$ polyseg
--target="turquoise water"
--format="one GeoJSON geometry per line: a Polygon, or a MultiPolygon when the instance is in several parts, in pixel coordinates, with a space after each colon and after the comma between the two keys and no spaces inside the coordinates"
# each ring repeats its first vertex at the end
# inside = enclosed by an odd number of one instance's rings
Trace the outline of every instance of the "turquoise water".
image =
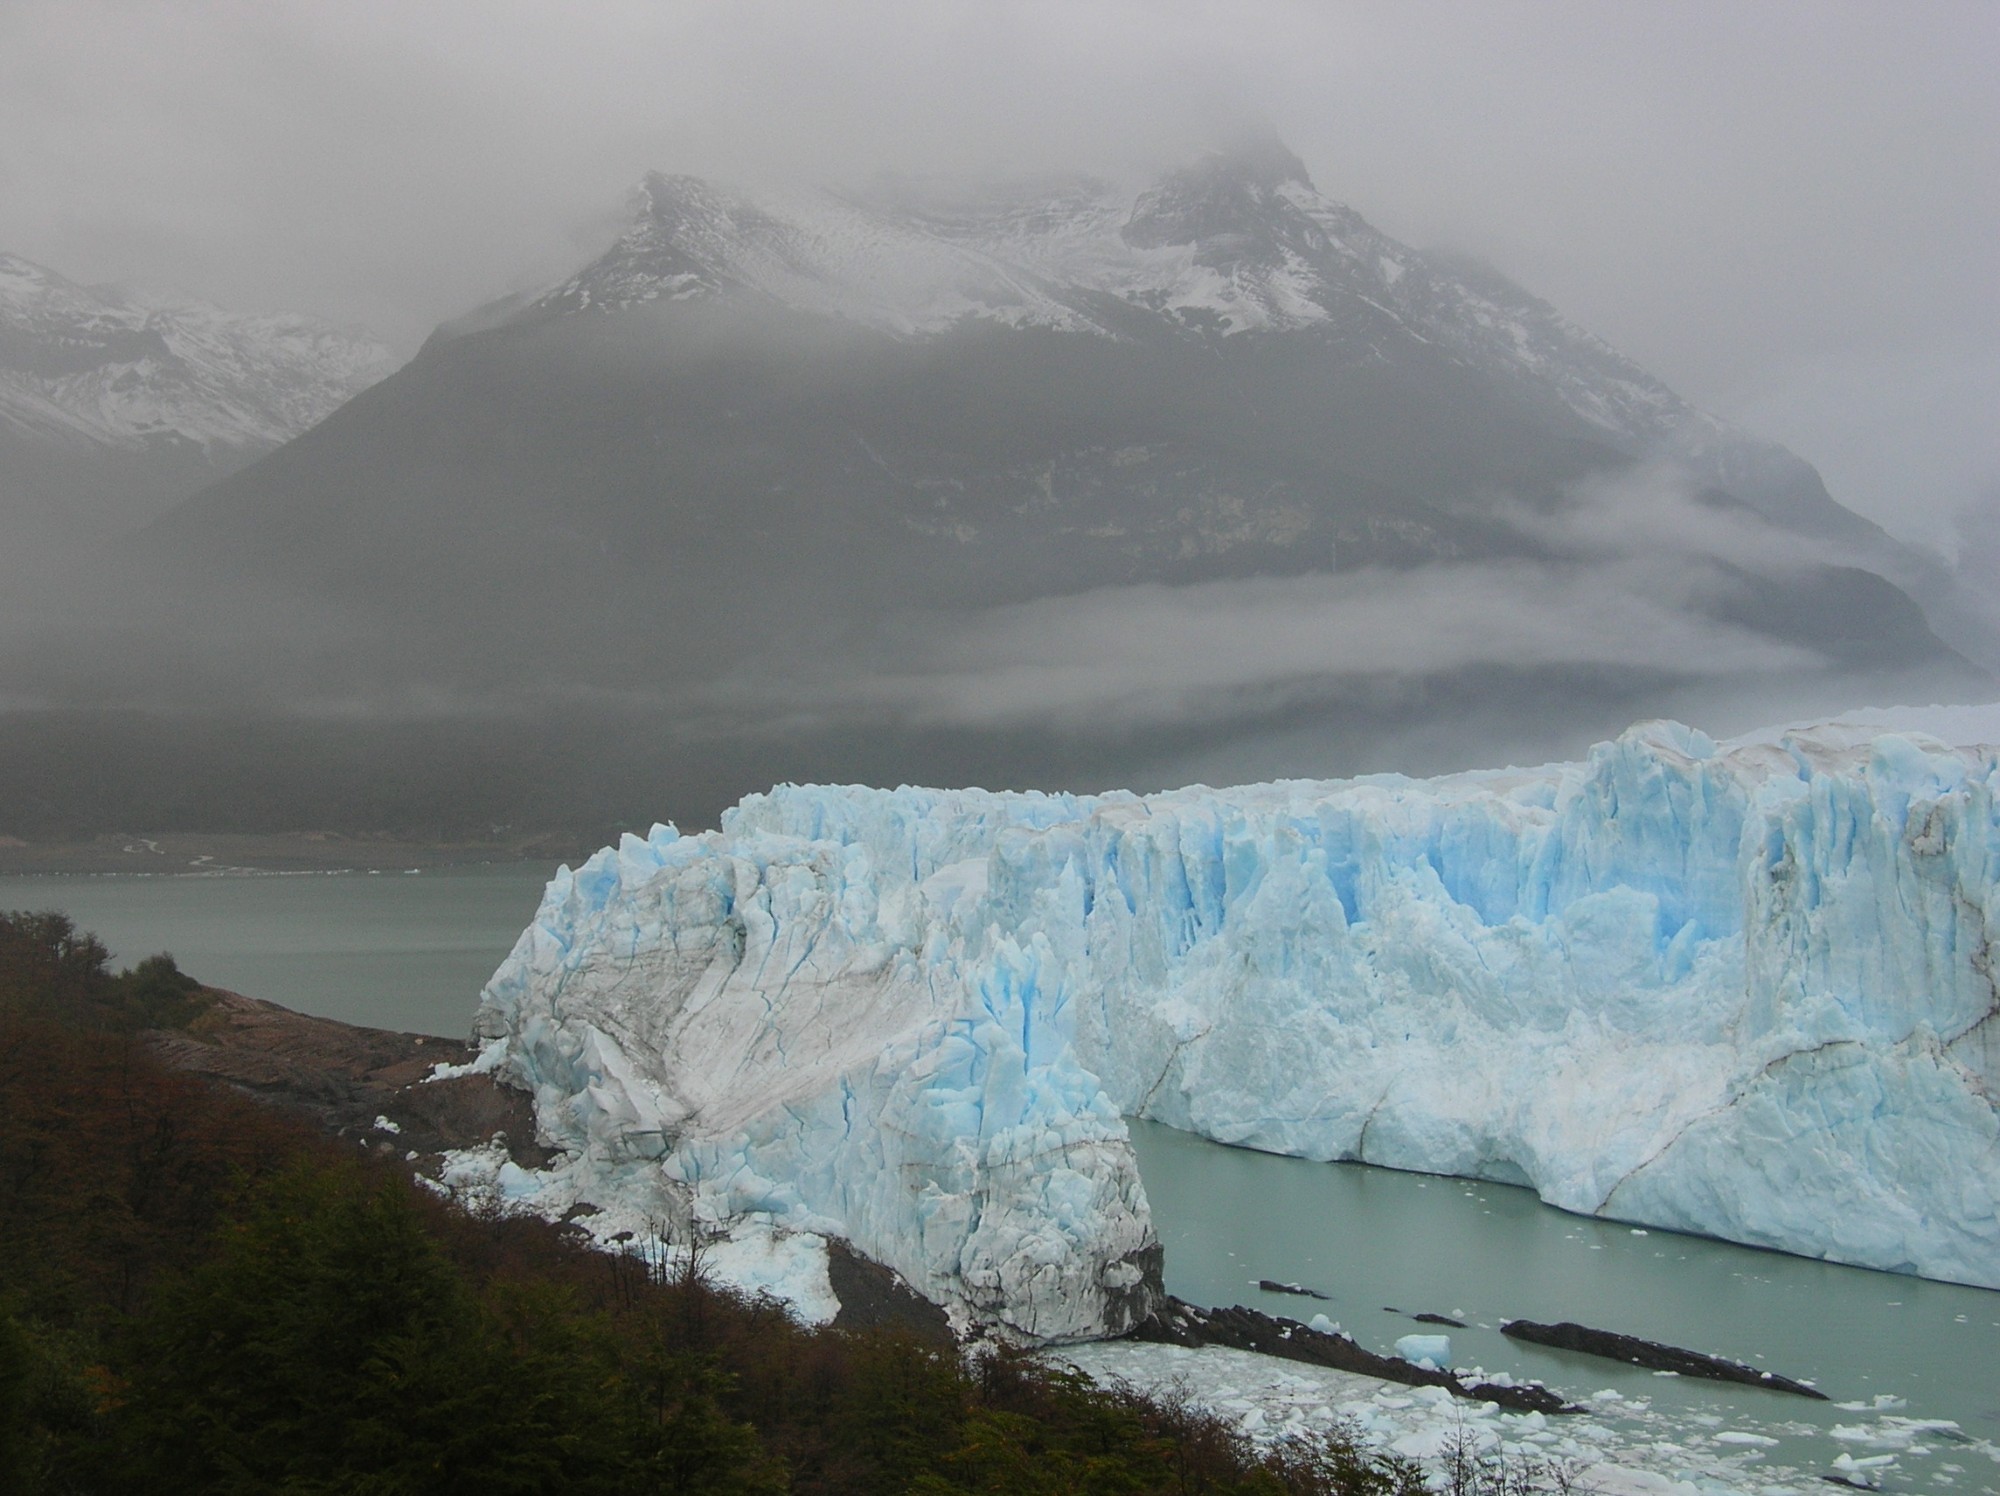
{"type": "Polygon", "coordinates": [[[202,981],[314,1014],[370,1026],[465,1038],[480,990],[531,918],[553,867],[540,864],[501,864],[404,873],[0,877],[0,909],[58,909],[107,942],[121,966],[160,951],[171,952],[183,968],[202,981]]]}
{"type": "MultiPolygon", "coordinates": [[[[1856,1430],[1886,1432],[1883,1417],[1956,1420],[1967,1437],[2000,1442],[2000,1293],[1845,1267],[1708,1240],[1573,1216],[1543,1205],[1526,1189],[1344,1164],[1323,1164],[1226,1147],[1154,1124],[1133,1123],[1141,1171],[1163,1243],[1167,1288],[1190,1303],[1240,1304],[1305,1321],[1321,1311],[1371,1349],[1389,1353],[1398,1336],[1448,1333],[1455,1363],[1537,1380],[1574,1397],[1609,1388],[1701,1427],[1749,1430],[1779,1439],[1769,1457],[1825,1472],[1842,1451],[1865,1459],[1891,1446],[1853,1436],[1856,1430]],[[1676,1378],[1507,1340],[1497,1326],[1512,1318],[1576,1322],[1722,1356],[1817,1384],[1832,1404],[1746,1387],[1676,1378]],[[1262,1278],[1319,1289],[1326,1302],[1258,1290],[1262,1278]],[[1418,1311],[1467,1320],[1465,1330],[1418,1324],[1418,1311]]],[[[1945,1433],[1919,1436],[1930,1455],[1901,1454],[1882,1479],[1887,1490],[2000,1490],[2000,1465],[1945,1433]]]]}

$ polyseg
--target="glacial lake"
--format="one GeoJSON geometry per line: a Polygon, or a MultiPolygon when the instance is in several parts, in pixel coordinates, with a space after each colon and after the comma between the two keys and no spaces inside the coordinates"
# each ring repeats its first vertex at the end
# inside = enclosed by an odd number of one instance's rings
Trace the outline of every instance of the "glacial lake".
{"type": "MultiPolygon", "coordinates": [[[[1953,1420],[1973,1439],[2000,1443],[2000,1293],[1854,1268],[1558,1212],[1522,1188],[1347,1164],[1316,1163],[1219,1145],[1154,1123],[1131,1124],[1143,1179],[1163,1243],[1168,1291],[1201,1306],[1239,1304],[1304,1321],[1322,1312],[1368,1348],[1389,1353],[1399,1336],[1448,1334],[1455,1364],[1537,1381],[1576,1398],[1610,1388],[1694,1428],[1775,1438],[1766,1457],[1812,1474],[1831,1473],[1840,1454],[1877,1459],[1892,1447],[1859,1436],[1896,1427],[1881,1418],[1953,1420]],[[1516,1318],[1575,1322],[1728,1358],[1815,1384],[1831,1403],[1748,1387],[1675,1377],[1509,1340],[1497,1328],[1516,1318]],[[1260,1278],[1318,1290],[1327,1300],[1260,1291],[1260,1278]],[[1414,1313],[1439,1313],[1468,1323],[1465,1329],[1417,1323],[1414,1313]]],[[[1888,1490],[2000,1491],[2000,1464],[1944,1435],[1923,1434],[1880,1477],[1888,1490]]]]}
{"type": "MultiPolygon", "coordinates": [[[[1773,1439],[1766,1457],[1804,1472],[1830,1472],[1839,1453],[1875,1459],[1889,1447],[1866,1439],[1898,1418],[1954,1420],[1973,1439],[2000,1444],[2000,1293],[1850,1268],[1556,1212],[1523,1189],[1351,1165],[1327,1165],[1221,1146],[1150,1123],[1132,1129],[1166,1257],[1167,1288],[1199,1305],[1244,1304],[1305,1321],[1322,1312],[1370,1348],[1386,1352],[1405,1333],[1448,1333],[1456,1364],[1537,1380],[1574,1397],[1611,1389],[1687,1427],[1773,1439]],[[1509,1318],[1578,1322],[1728,1357],[1816,1384],[1834,1400],[1824,1404],[1759,1389],[1670,1377],[1506,1340],[1497,1327],[1509,1318]],[[1260,1277],[1324,1292],[1326,1301],[1259,1291],[1260,1277]],[[1465,1329],[1418,1324],[1420,1311],[1468,1321],[1465,1329]]],[[[0,909],[59,909],[104,939],[121,965],[165,949],[201,980],[329,1018],[457,1038],[467,1034],[478,992],[532,915],[553,867],[504,864],[435,870],[227,876],[0,877],[0,909]]],[[[1919,1433],[1881,1476],[1885,1490],[2000,1491],[2000,1464],[1943,1434],[1919,1433]]]]}
{"type": "Polygon", "coordinates": [[[170,951],[182,968],[206,983],[303,1011],[362,1025],[466,1039],[479,993],[532,917],[554,866],[512,863],[406,872],[398,869],[272,874],[14,876],[0,879],[0,909],[58,910],[109,945],[115,965],[129,965],[153,953],[170,951]]]}

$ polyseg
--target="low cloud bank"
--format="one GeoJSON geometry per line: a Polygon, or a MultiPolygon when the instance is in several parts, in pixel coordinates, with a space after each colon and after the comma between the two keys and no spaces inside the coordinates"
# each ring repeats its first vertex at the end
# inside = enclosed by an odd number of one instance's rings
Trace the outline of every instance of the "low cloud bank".
{"type": "Polygon", "coordinates": [[[1481,665],[1519,669],[1569,665],[1696,675],[1774,674],[1815,670],[1825,663],[1815,653],[1677,608],[1671,592],[1696,582],[1625,564],[1594,568],[1515,562],[1436,566],[1405,573],[1371,570],[1344,575],[1117,588],[992,610],[948,628],[909,667],[862,678],[849,688],[860,697],[926,722],[982,726],[1044,715],[1065,720],[1104,711],[1126,722],[1155,723],[1228,709],[1229,693],[1337,677],[1445,674],[1481,665]]]}
{"type": "Polygon", "coordinates": [[[1265,709],[1288,700],[1321,699],[1354,680],[1443,677],[1479,668],[1620,673],[1679,681],[1773,679],[1823,673],[1830,662],[1813,649],[1728,620],[1730,605],[1765,582],[1784,586],[1847,559],[1834,547],[1779,529],[1739,503],[1702,494],[1671,466],[1644,464],[1579,483],[1554,507],[1503,501],[1497,513],[1541,555],[1291,577],[1109,588],[951,617],[901,621],[869,668],[804,695],[837,710],[840,699],[927,725],[983,727],[1046,719],[1067,727],[1147,727],[1224,718],[1254,696],[1265,709]]]}
{"type": "Polygon", "coordinates": [[[436,636],[383,631],[393,625],[305,598],[234,584],[242,603],[218,629],[157,602],[158,627],[135,630],[130,613],[92,623],[94,607],[39,638],[0,638],[0,710],[118,710],[288,718],[340,733],[396,722],[489,721],[495,734],[531,736],[567,721],[632,719],[689,754],[726,741],[913,735],[1015,742],[1024,756],[1050,733],[1110,746],[1124,734],[1145,737],[1148,763],[1248,732],[1320,735],[1337,720],[1354,752],[1398,734],[1462,727],[1475,695],[1529,745],[1622,727],[1629,716],[1678,711],[1710,726],[1703,703],[1787,701],[1796,712],[1927,693],[1927,685],[1891,686],[1887,671],[1861,675],[1809,626],[1823,570],[1847,561],[1835,548],[1775,527],[1738,503],[1701,492],[1673,468],[1641,465],[1579,483],[1554,505],[1503,500],[1482,510],[1488,534],[1496,512],[1520,539],[1515,555],[1295,576],[1113,587],[973,611],[881,614],[795,640],[782,661],[765,650],[743,668],[704,674],[671,657],[675,638],[632,658],[630,672],[560,673],[545,660],[502,672],[453,632],[448,608],[436,636]]]}

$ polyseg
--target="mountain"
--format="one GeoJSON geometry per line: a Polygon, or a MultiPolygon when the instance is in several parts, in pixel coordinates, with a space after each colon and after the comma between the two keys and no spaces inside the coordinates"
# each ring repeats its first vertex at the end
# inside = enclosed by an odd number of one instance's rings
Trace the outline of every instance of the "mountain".
{"type": "MultiPolygon", "coordinates": [[[[609,818],[710,815],[745,790],[787,776],[1097,785],[1478,762],[1503,752],[1548,756],[1711,685],[1801,715],[1873,696],[1984,690],[1987,680],[1939,640],[1897,580],[1898,546],[1831,500],[1810,464],[1693,408],[1640,368],[1489,268],[1403,246],[1320,192],[1284,147],[1266,141],[1198,158],[1134,194],[1081,178],[974,187],[885,178],[857,191],[746,193],[689,177],[649,175],[616,242],[572,277],[441,327],[412,362],[277,451],[199,494],[130,543],[127,633],[86,659],[72,629],[57,649],[0,660],[0,693],[53,709],[117,706],[234,713],[315,758],[312,795],[342,781],[385,818],[416,803],[516,821],[520,789],[609,818]],[[381,800],[366,755],[394,757],[398,802],[381,800]],[[336,742],[375,744],[335,770],[336,742]]],[[[23,770],[71,773],[107,739],[93,727],[47,737],[23,770]]],[[[188,772],[214,774],[214,738],[194,735],[188,772]]]]}
{"type": "Polygon", "coordinates": [[[1389,363],[1415,342],[1504,384],[1550,426],[1633,453],[1671,456],[1777,519],[1864,535],[1873,528],[1833,503],[1806,462],[1692,407],[1643,370],[1490,268],[1460,257],[1418,254],[1315,190],[1302,163],[1280,145],[1264,143],[1199,158],[1133,199],[1093,180],[1035,183],[971,194],[887,179],[869,194],[743,198],[695,178],[652,175],[643,184],[631,227],[610,251],[522,314],[606,311],[736,295],[871,327],[904,339],[944,334],[969,322],[1087,332],[1115,340],[1175,334],[1305,333],[1340,361],[1389,363]]]}
{"type": "Polygon", "coordinates": [[[295,315],[247,316],[193,301],[140,298],[107,288],[85,288],[19,256],[0,252],[0,518],[11,534],[100,535],[152,519],[171,505],[304,431],[395,366],[390,349],[368,337],[295,315]]]}

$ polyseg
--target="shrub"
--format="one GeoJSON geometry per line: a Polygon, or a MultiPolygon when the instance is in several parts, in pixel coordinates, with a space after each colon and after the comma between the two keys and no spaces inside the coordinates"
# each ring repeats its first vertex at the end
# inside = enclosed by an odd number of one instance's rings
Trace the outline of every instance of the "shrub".
{"type": "Polygon", "coordinates": [[[54,912],[0,911],[0,1013],[95,1030],[125,1030],[153,1027],[183,1027],[210,1004],[203,987],[180,970],[171,954],[155,954],[115,977],[109,970],[109,950],[93,935],[78,930],[68,916],[54,912]]]}

